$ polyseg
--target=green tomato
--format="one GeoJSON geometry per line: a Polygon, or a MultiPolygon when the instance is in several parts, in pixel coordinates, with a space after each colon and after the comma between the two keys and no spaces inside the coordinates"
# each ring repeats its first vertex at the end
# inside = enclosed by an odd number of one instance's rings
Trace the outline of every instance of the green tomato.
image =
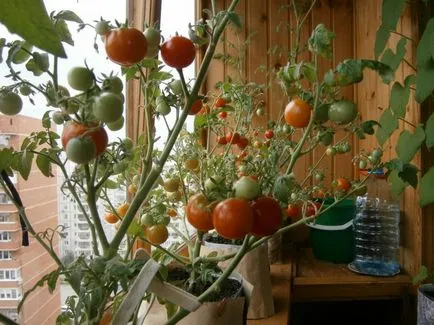
{"type": "Polygon", "coordinates": [[[164,101],[159,101],[156,107],[156,112],[157,112],[164,116],[169,114],[171,111],[170,106],[164,101]]]}
{"type": "Polygon", "coordinates": [[[240,166],[239,167],[239,172],[244,173],[246,173],[248,169],[246,165],[242,165],[240,166]]]}
{"type": "Polygon", "coordinates": [[[107,34],[111,29],[109,23],[106,21],[102,20],[95,24],[95,30],[97,34],[103,36],[107,34]]]}
{"type": "Polygon", "coordinates": [[[52,119],[54,123],[58,125],[62,125],[65,121],[64,116],[65,114],[63,112],[59,112],[57,111],[52,114],[52,119]]]}
{"type": "Polygon", "coordinates": [[[68,159],[78,164],[85,164],[89,162],[96,157],[96,147],[94,143],[90,137],[77,137],[69,140],[66,147],[66,154],[68,159]]]}
{"type": "Polygon", "coordinates": [[[96,98],[93,107],[93,113],[96,118],[101,121],[107,123],[114,122],[118,120],[122,116],[123,110],[123,106],[122,99],[116,94],[109,92],[105,92],[96,98]]]}
{"type": "Polygon", "coordinates": [[[150,227],[154,225],[155,225],[155,221],[153,215],[148,213],[149,214],[143,214],[140,219],[141,224],[145,226],[150,227]]]}
{"type": "Polygon", "coordinates": [[[367,166],[367,161],[365,160],[360,160],[359,163],[359,168],[361,169],[365,169],[367,166]]]}
{"type": "Polygon", "coordinates": [[[128,165],[125,161],[119,161],[113,165],[113,172],[115,175],[123,172],[127,169],[128,165]]]}
{"type": "Polygon", "coordinates": [[[103,81],[103,87],[106,91],[111,92],[117,94],[121,94],[124,88],[122,80],[118,77],[117,76],[113,76],[108,78],[103,81]]]}
{"type": "Polygon", "coordinates": [[[292,132],[292,127],[286,124],[285,124],[282,129],[284,133],[289,134],[292,132]]]}
{"type": "Polygon", "coordinates": [[[162,224],[166,226],[170,223],[170,217],[168,216],[164,216],[160,218],[160,224],[162,224]]]}
{"type": "Polygon", "coordinates": [[[72,100],[69,100],[65,102],[62,102],[62,107],[65,112],[70,115],[78,112],[80,107],[78,103],[76,101],[72,100]]]}
{"type": "Polygon", "coordinates": [[[67,75],[67,79],[68,83],[73,89],[81,91],[85,91],[89,89],[93,86],[94,82],[94,73],[85,67],[74,67],[69,70],[69,71],[67,75]]]}
{"type": "Polygon", "coordinates": [[[324,174],[322,172],[319,172],[315,173],[315,179],[316,181],[320,181],[324,180],[324,174]]]}
{"type": "Polygon", "coordinates": [[[209,193],[215,190],[221,185],[223,184],[224,178],[225,177],[221,176],[217,175],[218,176],[213,176],[211,180],[211,178],[206,179],[204,185],[206,193],[209,193]]]}
{"type": "Polygon", "coordinates": [[[279,176],[276,180],[273,187],[273,194],[275,198],[282,202],[287,204],[288,200],[291,195],[296,184],[295,178],[289,175],[282,175],[284,176],[279,176]]]}
{"type": "Polygon", "coordinates": [[[171,82],[170,82],[168,86],[175,95],[179,95],[183,94],[182,82],[179,80],[175,80],[171,82]]]}
{"type": "Polygon", "coordinates": [[[160,31],[153,27],[149,27],[145,29],[144,34],[145,37],[147,41],[148,47],[158,47],[158,46],[160,43],[161,38],[161,34],[160,31]]]}
{"type": "Polygon", "coordinates": [[[345,142],[338,146],[338,148],[337,148],[339,153],[346,153],[350,151],[351,149],[351,147],[348,142],[345,142]]]}
{"type": "Polygon", "coordinates": [[[355,103],[349,100],[343,100],[332,103],[329,108],[328,115],[329,119],[337,124],[343,125],[352,122],[356,117],[358,113],[357,107],[355,103]]]}
{"type": "Polygon", "coordinates": [[[327,148],[325,153],[326,153],[327,156],[335,156],[336,154],[336,149],[332,147],[328,147],[330,148],[327,148]]]}
{"type": "Polygon", "coordinates": [[[157,57],[160,49],[159,46],[148,46],[147,51],[145,57],[148,58],[153,58],[157,57]]]}
{"type": "Polygon", "coordinates": [[[123,116],[122,115],[119,119],[113,122],[109,123],[107,123],[107,127],[112,131],[116,131],[121,130],[124,125],[124,120],[125,120],[123,116]]]}
{"type": "Polygon", "coordinates": [[[0,94],[0,112],[6,115],[17,115],[22,110],[23,104],[21,97],[17,94],[13,92],[6,92],[8,93],[4,93],[0,94]]]}
{"type": "Polygon", "coordinates": [[[248,176],[243,176],[234,184],[235,196],[236,197],[240,198],[244,198],[248,200],[255,198],[261,194],[260,187],[257,181],[256,181],[252,178],[248,176]]]}
{"type": "Polygon", "coordinates": [[[21,94],[21,95],[26,96],[30,95],[32,93],[32,89],[28,85],[24,84],[21,86],[20,86],[19,90],[21,94]]]}
{"type": "Polygon", "coordinates": [[[375,159],[379,160],[379,158],[381,158],[383,154],[383,153],[382,149],[378,148],[378,149],[373,150],[371,154],[371,156],[375,159]]]}
{"type": "Polygon", "coordinates": [[[255,113],[257,113],[255,114],[259,117],[264,116],[265,113],[263,108],[258,108],[255,113]]]}
{"type": "Polygon", "coordinates": [[[330,104],[323,104],[316,109],[315,114],[315,122],[322,124],[328,121],[329,119],[329,115],[328,117],[330,104]]]}
{"type": "Polygon", "coordinates": [[[332,143],[333,139],[333,133],[329,132],[327,132],[321,135],[320,134],[320,139],[321,143],[325,146],[329,146],[332,143]]]}

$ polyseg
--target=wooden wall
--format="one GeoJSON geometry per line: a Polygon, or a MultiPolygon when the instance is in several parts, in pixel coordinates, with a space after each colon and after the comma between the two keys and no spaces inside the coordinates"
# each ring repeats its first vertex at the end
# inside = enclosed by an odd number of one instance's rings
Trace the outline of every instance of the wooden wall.
{"type": "MultiPolygon", "coordinates": [[[[231,27],[226,33],[224,42],[219,46],[218,52],[231,54],[235,52],[230,44],[242,42],[249,38],[251,44],[241,53],[245,58],[245,64],[241,72],[241,77],[260,83],[269,84],[265,95],[266,107],[266,116],[255,123],[262,123],[269,119],[279,119],[288,100],[272,76],[257,68],[266,66],[268,72],[287,64],[286,54],[293,41],[293,35],[289,32],[295,21],[292,11],[289,7],[290,0],[241,0],[237,10],[243,21],[243,28],[235,33],[235,28],[231,27]]],[[[307,20],[302,33],[302,39],[306,40],[315,26],[321,22],[337,34],[333,49],[333,61],[320,60],[320,75],[346,58],[362,58],[373,59],[375,35],[380,22],[381,0],[319,0],[311,15],[307,20]]],[[[422,261],[422,230],[425,234],[424,264],[432,264],[432,242],[433,224],[429,215],[422,216],[421,209],[417,206],[418,199],[417,192],[410,187],[402,197],[402,265],[411,274],[417,273],[422,261]],[[422,220],[426,228],[422,229],[422,220]]],[[[344,96],[355,101],[358,105],[359,111],[363,119],[378,119],[381,114],[381,108],[388,108],[390,86],[384,85],[374,72],[366,72],[364,81],[355,87],[347,87],[343,92],[344,96]]],[[[321,166],[325,170],[326,183],[335,177],[342,176],[352,178],[358,178],[358,171],[351,162],[351,158],[360,150],[369,151],[378,146],[376,138],[372,137],[362,141],[351,136],[350,141],[353,146],[352,152],[332,158],[326,157],[321,166]]],[[[224,79],[228,76],[238,76],[232,67],[226,66],[221,62],[214,61],[206,82],[204,91],[212,90],[215,83],[224,79]]],[[[411,13],[408,8],[404,16],[399,22],[398,31],[411,37],[417,37],[417,26],[411,13]]],[[[300,160],[295,169],[296,175],[304,175],[308,167],[318,159],[325,149],[320,147],[300,160]]],[[[415,125],[420,122],[420,111],[417,104],[411,99],[407,119],[415,125]]],[[[385,145],[385,158],[395,157],[394,147],[398,136],[399,131],[385,145]]],[[[405,76],[411,73],[411,68],[403,64],[397,71],[396,80],[402,82],[405,76]]],[[[414,62],[414,44],[407,42],[407,60],[414,62]]],[[[229,0],[217,1],[219,9],[225,9],[230,4],[229,0]]],[[[390,43],[393,49],[397,41],[397,36],[392,36],[390,43]]],[[[414,160],[415,165],[421,166],[421,157],[417,156],[414,160]]],[[[202,0],[198,10],[206,5],[210,1],[202,0]]],[[[401,121],[400,129],[412,129],[401,121]]],[[[342,138],[342,134],[336,134],[335,140],[342,138]]]]}

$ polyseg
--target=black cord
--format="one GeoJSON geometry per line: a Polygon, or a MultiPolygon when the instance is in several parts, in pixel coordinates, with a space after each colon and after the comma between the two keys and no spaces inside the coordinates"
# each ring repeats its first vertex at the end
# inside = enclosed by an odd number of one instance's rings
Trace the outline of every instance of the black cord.
{"type": "MultiPolygon", "coordinates": [[[[16,203],[21,209],[24,209],[20,196],[5,170],[1,170],[1,176],[3,180],[8,188],[16,203]]],[[[25,246],[29,246],[29,239],[27,227],[21,214],[21,213],[20,209],[18,212],[20,217],[20,221],[22,232],[22,245],[25,246]]]]}

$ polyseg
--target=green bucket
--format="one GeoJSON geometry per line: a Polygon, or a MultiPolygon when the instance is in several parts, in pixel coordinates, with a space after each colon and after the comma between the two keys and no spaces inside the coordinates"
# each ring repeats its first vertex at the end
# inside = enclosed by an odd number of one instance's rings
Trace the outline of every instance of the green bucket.
{"type": "MultiPolygon", "coordinates": [[[[354,236],[352,227],[355,214],[355,205],[353,200],[346,199],[335,206],[318,217],[314,223],[307,224],[311,229],[311,236],[312,252],[317,259],[337,263],[348,263],[352,261],[354,257],[354,236]]],[[[325,207],[333,203],[333,199],[327,199],[324,203],[325,207]]]]}

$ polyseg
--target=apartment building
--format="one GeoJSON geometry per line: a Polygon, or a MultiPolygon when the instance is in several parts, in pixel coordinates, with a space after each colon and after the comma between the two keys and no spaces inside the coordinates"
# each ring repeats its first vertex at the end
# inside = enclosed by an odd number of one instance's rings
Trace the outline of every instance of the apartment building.
{"type": "MultiPolygon", "coordinates": [[[[17,306],[24,293],[35,285],[41,277],[55,269],[56,265],[49,255],[39,244],[35,239],[30,236],[29,241],[29,246],[22,246],[22,233],[16,208],[0,187],[0,312],[16,320],[21,324],[30,325],[36,325],[55,324],[55,320],[60,310],[60,296],[58,288],[51,295],[46,288],[39,288],[28,297],[21,312],[17,312],[17,306]]],[[[48,178],[42,175],[35,164],[33,164],[28,181],[24,181],[19,175],[15,175],[13,180],[24,204],[28,218],[37,232],[42,232],[49,228],[55,229],[58,224],[58,193],[56,176],[48,178]]],[[[41,120],[23,116],[10,116],[0,115],[0,146],[19,148],[24,137],[33,131],[42,129],[41,120]]],[[[54,242],[54,248],[58,251],[58,241],[57,238],[54,242]]],[[[53,169],[53,175],[57,171],[53,169]]]]}

